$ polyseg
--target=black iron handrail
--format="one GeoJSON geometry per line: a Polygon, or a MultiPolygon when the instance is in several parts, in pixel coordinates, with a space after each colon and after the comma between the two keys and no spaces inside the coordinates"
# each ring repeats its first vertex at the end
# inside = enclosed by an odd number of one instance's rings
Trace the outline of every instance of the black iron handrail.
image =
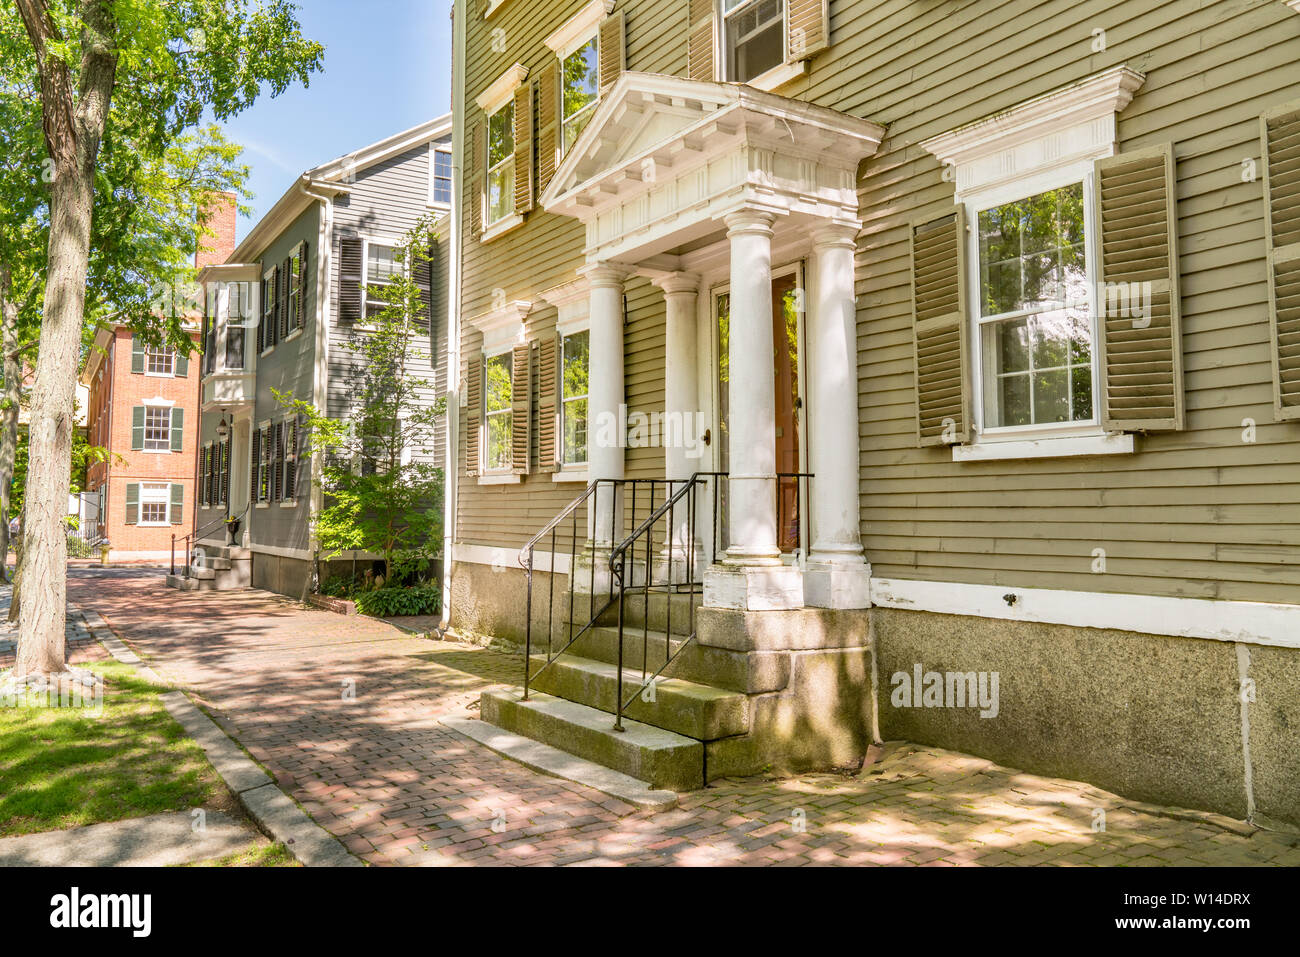
{"type": "MultiPolygon", "coordinates": [[[[217,527],[224,526],[233,519],[238,521],[242,521],[251,507],[251,502],[236,516],[224,516],[209,524],[184,536],[185,550],[184,572],[183,576],[187,579],[191,577],[192,563],[192,553],[191,540],[195,545],[206,534],[217,527]]],[[[175,548],[177,536],[173,534],[171,540],[170,575],[176,575],[175,548]]]]}

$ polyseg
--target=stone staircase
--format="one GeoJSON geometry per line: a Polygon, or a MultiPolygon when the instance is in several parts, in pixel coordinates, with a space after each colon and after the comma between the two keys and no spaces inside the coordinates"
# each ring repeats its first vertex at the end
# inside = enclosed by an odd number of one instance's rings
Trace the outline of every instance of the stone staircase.
{"type": "MultiPolygon", "coordinates": [[[[614,730],[618,682],[618,627],[615,607],[544,670],[546,652],[532,655],[530,700],[522,701],[522,689],[483,693],[479,710],[485,721],[637,778],[658,789],[693,790],[720,774],[709,770],[709,758],[721,748],[743,741],[750,731],[750,702],[745,679],[729,657],[691,643],[652,686],[641,693],[624,709],[623,731],[614,730]]],[[[642,657],[644,651],[647,677],[665,661],[665,649],[679,650],[686,639],[692,602],[698,609],[700,595],[657,593],[644,598],[632,592],[627,596],[624,614],[624,649],[623,700],[642,686],[642,657]]]]}
{"type": "Polygon", "coordinates": [[[231,546],[214,546],[204,544],[205,555],[202,566],[192,565],[188,579],[182,574],[166,576],[167,586],[186,591],[223,591],[250,588],[252,552],[247,548],[231,546]]]}

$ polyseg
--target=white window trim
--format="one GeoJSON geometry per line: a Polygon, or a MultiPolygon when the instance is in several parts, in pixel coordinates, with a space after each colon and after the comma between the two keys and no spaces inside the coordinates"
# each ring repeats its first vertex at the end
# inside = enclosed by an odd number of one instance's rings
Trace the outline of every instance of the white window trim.
{"type": "Polygon", "coordinates": [[[590,350],[588,354],[588,392],[585,397],[588,402],[588,424],[589,432],[586,458],[582,462],[564,463],[565,448],[564,437],[565,407],[567,403],[563,387],[564,355],[563,344],[568,337],[585,332],[589,335],[590,329],[589,314],[584,310],[578,318],[570,317],[567,323],[557,322],[557,331],[561,337],[560,346],[560,366],[557,385],[559,413],[557,442],[560,452],[560,470],[553,475],[566,476],[561,479],[552,479],[558,481],[584,481],[590,462],[590,350]]]}
{"type": "MultiPolygon", "coordinates": [[[[401,240],[378,234],[368,235],[363,234],[356,237],[362,240],[362,272],[360,285],[361,305],[361,319],[353,325],[357,330],[366,331],[373,331],[378,327],[367,321],[366,310],[369,301],[367,294],[369,262],[369,249],[371,245],[380,245],[393,248],[395,255],[401,245],[401,240]]],[[[409,276],[409,263],[403,263],[402,271],[403,277],[409,276]]]]}
{"type": "MultiPolygon", "coordinates": [[[[427,205],[432,208],[442,210],[448,210],[452,207],[450,202],[443,202],[436,199],[437,168],[436,159],[439,153],[445,154],[449,160],[449,167],[454,160],[450,144],[443,145],[436,141],[430,143],[428,160],[429,166],[427,200],[427,205]]],[[[448,187],[454,197],[453,175],[448,177],[448,187]]]]}
{"type": "Polygon", "coordinates": [[[139,482],[138,514],[137,527],[163,527],[170,526],[171,488],[172,483],[139,482]],[[147,522],[143,520],[145,503],[152,504],[163,504],[167,518],[162,522],[153,521],[147,522]],[[160,487],[163,491],[160,492],[157,488],[149,490],[152,497],[146,499],[146,488],[151,485],[160,487]],[[158,496],[163,495],[160,503],[158,496]]]}
{"type": "Polygon", "coordinates": [[[591,0],[588,4],[545,39],[545,45],[550,48],[561,61],[580,48],[598,32],[600,22],[614,10],[615,4],[614,0],[591,0]]]}
{"type": "Polygon", "coordinates": [[[490,18],[497,10],[507,2],[507,0],[490,0],[488,6],[483,15],[483,19],[486,20],[490,18]]]}
{"type": "Polygon", "coordinates": [[[747,85],[765,92],[771,92],[798,78],[807,74],[809,61],[806,59],[780,64],[750,80],[747,85]]]}
{"type": "Polygon", "coordinates": [[[495,80],[476,97],[475,103],[485,115],[490,116],[512,99],[517,88],[527,80],[529,73],[528,68],[519,63],[515,63],[495,80]]]}
{"type": "MultiPolygon", "coordinates": [[[[477,96],[475,102],[484,113],[485,139],[490,153],[490,118],[501,110],[507,103],[512,103],[515,92],[528,79],[529,69],[517,61],[477,96]]],[[[488,183],[490,172],[489,166],[483,170],[481,193],[475,200],[481,204],[483,229],[480,235],[480,243],[487,242],[523,223],[523,216],[514,209],[513,189],[511,193],[511,212],[499,220],[488,223],[488,183]]],[[[474,157],[476,163],[480,158],[474,157]]]]}
{"type": "MultiPolygon", "coordinates": [[[[746,82],[744,84],[767,92],[807,71],[805,65],[790,62],[790,53],[786,46],[789,34],[789,12],[790,0],[782,0],[782,62],[746,82]]],[[[715,74],[723,82],[741,82],[728,76],[728,60],[727,22],[728,14],[721,0],[715,0],[714,11],[716,25],[715,36],[715,74]]]]}
{"type": "Polygon", "coordinates": [[[511,122],[512,142],[517,118],[514,114],[515,106],[513,98],[508,98],[486,113],[485,119],[486,125],[487,154],[483,180],[483,193],[482,197],[484,230],[481,234],[481,241],[485,241],[504,232],[503,224],[509,223],[513,226],[523,221],[523,216],[516,210],[513,182],[510,185],[509,195],[510,211],[498,219],[489,222],[491,208],[490,197],[490,181],[494,171],[501,170],[509,165],[512,175],[508,178],[513,181],[517,176],[514,169],[515,153],[514,148],[494,166],[491,162],[491,127],[493,118],[509,107],[512,113],[511,122]]]}
{"type": "MultiPolygon", "coordinates": [[[[259,327],[263,326],[274,321],[274,311],[275,291],[273,282],[275,267],[263,273],[262,279],[259,285],[259,310],[258,323],[259,327]],[[261,296],[261,289],[266,286],[270,286],[270,296],[261,296]]],[[[275,342],[256,353],[259,358],[264,357],[271,353],[275,347],[275,342]]],[[[256,352],[256,337],[251,345],[256,352]]],[[[247,341],[244,348],[248,349],[247,341]]]]}
{"type": "MultiPolygon", "coordinates": [[[[487,243],[503,234],[511,231],[523,223],[524,219],[523,214],[513,213],[501,220],[486,228],[480,233],[480,243],[487,243]]],[[[486,195],[479,198],[486,204],[486,195]]]]}
{"type": "MultiPolygon", "coordinates": [[[[507,367],[510,371],[512,383],[512,397],[514,388],[512,354],[515,342],[508,342],[494,345],[490,352],[485,345],[483,360],[484,364],[483,387],[483,406],[479,413],[481,417],[481,460],[483,464],[480,474],[480,484],[505,484],[499,480],[512,479],[517,482],[521,477],[512,472],[513,464],[503,469],[488,469],[486,465],[490,439],[488,426],[489,414],[486,407],[487,395],[487,365],[492,359],[507,355],[507,367]],[[497,480],[499,481],[484,481],[484,479],[497,480]]],[[[513,418],[513,409],[497,411],[494,415],[510,414],[513,418]]]]}
{"type": "Polygon", "coordinates": [[[170,437],[172,427],[171,422],[172,418],[171,411],[176,404],[174,400],[168,400],[160,398],[142,400],[142,405],[145,409],[144,426],[144,433],[142,437],[142,448],[138,450],[151,455],[171,454],[170,437]],[[151,449],[143,447],[148,441],[148,433],[149,427],[148,423],[149,409],[164,408],[168,410],[168,418],[166,447],[161,449],[151,449]]]}
{"type": "Polygon", "coordinates": [[[153,372],[149,371],[149,360],[151,349],[146,345],[144,353],[144,359],[145,369],[144,374],[146,377],[165,378],[176,378],[176,369],[177,351],[168,347],[163,347],[163,351],[171,353],[171,365],[172,371],[168,372],[153,372]]]}

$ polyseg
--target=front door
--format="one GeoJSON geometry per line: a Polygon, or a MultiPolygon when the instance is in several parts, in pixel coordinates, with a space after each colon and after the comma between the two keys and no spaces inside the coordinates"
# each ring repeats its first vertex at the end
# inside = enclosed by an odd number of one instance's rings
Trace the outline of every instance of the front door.
{"type": "MultiPolygon", "coordinates": [[[[772,282],[774,359],[776,469],[777,473],[777,520],[778,542],[783,553],[792,553],[799,549],[803,484],[799,479],[806,461],[806,437],[802,366],[803,314],[802,268],[796,264],[776,271],[772,282]]],[[[729,443],[728,412],[731,399],[728,355],[729,311],[729,294],[724,286],[714,293],[714,312],[718,346],[719,471],[729,471],[729,443]]],[[[725,484],[721,504],[719,552],[727,547],[726,533],[727,525],[725,484]]]]}

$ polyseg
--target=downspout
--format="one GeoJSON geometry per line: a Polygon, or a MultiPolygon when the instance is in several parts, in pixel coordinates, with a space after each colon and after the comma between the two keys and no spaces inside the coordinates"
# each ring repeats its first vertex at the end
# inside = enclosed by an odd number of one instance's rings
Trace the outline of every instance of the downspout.
{"type": "Polygon", "coordinates": [[[441,625],[444,632],[451,622],[453,545],[456,535],[460,409],[459,379],[460,367],[460,301],[462,254],[462,234],[464,126],[464,87],[466,44],[466,0],[455,0],[452,12],[453,54],[452,99],[453,130],[452,147],[452,206],[449,248],[451,252],[448,274],[448,338],[446,414],[447,418],[444,493],[444,542],[441,625]]]}
{"type": "MultiPolygon", "coordinates": [[[[318,235],[315,329],[313,392],[312,403],[318,411],[327,411],[329,338],[331,330],[332,251],[333,233],[333,194],[313,192],[311,180],[305,174],[299,182],[300,191],[309,198],[318,201],[321,205],[318,235]]],[[[309,548],[313,556],[308,582],[318,570],[315,556],[320,553],[313,518],[319,514],[323,506],[323,494],[320,484],[322,462],[320,455],[312,454],[311,459],[311,493],[309,498],[308,519],[310,533],[309,548]]],[[[319,588],[320,582],[316,580],[315,587],[319,588]]]]}

